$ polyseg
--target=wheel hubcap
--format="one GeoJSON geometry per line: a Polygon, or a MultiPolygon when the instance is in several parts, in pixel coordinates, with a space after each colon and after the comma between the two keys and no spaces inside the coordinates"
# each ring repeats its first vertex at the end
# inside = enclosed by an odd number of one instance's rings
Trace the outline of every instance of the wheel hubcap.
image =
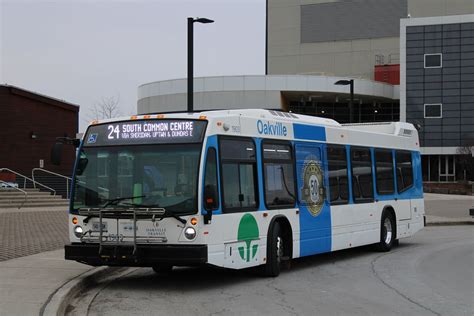
{"type": "Polygon", "coordinates": [[[277,262],[280,263],[282,259],[283,255],[283,241],[281,237],[279,235],[277,238],[277,244],[276,242],[277,250],[277,262]]]}
{"type": "Polygon", "coordinates": [[[385,236],[384,240],[387,245],[390,244],[390,243],[392,239],[392,223],[390,219],[390,218],[386,217],[384,221],[384,236],[385,236]]]}

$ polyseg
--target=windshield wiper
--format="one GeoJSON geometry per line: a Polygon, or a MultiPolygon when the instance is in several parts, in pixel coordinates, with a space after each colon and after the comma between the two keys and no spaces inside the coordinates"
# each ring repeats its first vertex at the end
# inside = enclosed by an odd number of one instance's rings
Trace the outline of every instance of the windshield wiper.
{"type": "Polygon", "coordinates": [[[119,202],[125,200],[139,198],[146,197],[146,195],[140,195],[140,196],[122,197],[111,199],[107,199],[106,202],[101,208],[104,208],[110,205],[117,205],[118,203],[119,202]]]}
{"type": "MultiPolygon", "coordinates": [[[[163,217],[167,215],[168,215],[174,218],[183,224],[183,225],[186,224],[186,220],[180,217],[172,211],[164,208],[161,208],[165,210],[163,217]]],[[[152,205],[132,203],[128,203],[126,204],[132,206],[136,207],[151,208],[155,207],[159,208],[161,207],[157,204],[152,205]]]]}

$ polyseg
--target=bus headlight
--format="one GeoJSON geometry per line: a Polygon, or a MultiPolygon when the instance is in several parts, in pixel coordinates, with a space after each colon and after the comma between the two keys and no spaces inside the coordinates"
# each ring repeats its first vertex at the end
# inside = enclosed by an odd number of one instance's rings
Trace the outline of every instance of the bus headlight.
{"type": "Polygon", "coordinates": [[[74,234],[77,238],[81,238],[83,235],[83,230],[81,226],[75,226],[74,229],[74,234]]]}
{"type": "Polygon", "coordinates": [[[187,227],[184,232],[185,237],[190,240],[193,240],[196,236],[196,230],[192,227],[187,227]]]}

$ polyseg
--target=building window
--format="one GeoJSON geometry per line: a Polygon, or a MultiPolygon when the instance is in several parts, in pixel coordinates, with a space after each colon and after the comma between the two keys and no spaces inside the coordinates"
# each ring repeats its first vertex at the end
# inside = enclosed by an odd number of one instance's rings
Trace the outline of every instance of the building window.
{"type": "Polygon", "coordinates": [[[290,208],[295,206],[295,195],[294,164],[291,145],[286,142],[274,142],[264,141],[262,146],[263,152],[263,164],[265,195],[265,201],[267,208],[290,208]]]}
{"type": "Polygon", "coordinates": [[[246,138],[222,137],[219,142],[222,167],[223,208],[223,212],[239,212],[256,210],[258,205],[256,156],[255,149],[255,145],[252,139],[246,138]]]}
{"type": "Polygon", "coordinates": [[[346,149],[344,146],[336,145],[328,145],[327,149],[328,163],[329,175],[330,195],[330,199],[331,205],[347,204],[349,199],[348,178],[348,171],[347,164],[346,149]]]}
{"type": "Polygon", "coordinates": [[[440,53],[436,53],[438,54],[425,54],[424,57],[424,67],[427,68],[441,68],[442,66],[442,54],[440,53]]]}
{"type": "Polygon", "coordinates": [[[376,179],[377,193],[381,195],[394,194],[394,181],[393,162],[392,151],[390,150],[376,149],[375,152],[376,179]]]}
{"type": "Polygon", "coordinates": [[[352,191],[355,203],[363,203],[372,202],[374,197],[373,188],[372,163],[371,154],[370,149],[366,148],[351,148],[352,184],[352,191]]]}
{"type": "Polygon", "coordinates": [[[442,118],[442,104],[424,104],[424,117],[427,118],[442,118]]]}

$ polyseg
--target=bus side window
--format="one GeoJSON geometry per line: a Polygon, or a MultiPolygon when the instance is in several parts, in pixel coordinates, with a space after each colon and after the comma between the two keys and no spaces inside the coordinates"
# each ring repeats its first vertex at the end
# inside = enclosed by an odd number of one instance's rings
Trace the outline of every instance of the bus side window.
{"type": "Polygon", "coordinates": [[[377,193],[381,195],[385,195],[394,193],[394,186],[393,159],[391,150],[381,149],[375,149],[376,183],[377,193]]]}
{"type": "Polygon", "coordinates": [[[331,205],[347,204],[349,195],[348,192],[348,175],[346,153],[346,149],[344,146],[336,145],[328,145],[327,148],[328,165],[329,173],[330,199],[331,205]]]}
{"type": "Polygon", "coordinates": [[[413,185],[413,176],[412,157],[411,152],[407,151],[396,151],[396,158],[397,180],[397,189],[399,193],[405,191],[413,185]]]}
{"type": "Polygon", "coordinates": [[[275,141],[264,141],[262,145],[263,159],[264,186],[265,188],[265,203],[268,209],[279,208],[289,208],[294,207],[296,199],[295,194],[294,164],[291,144],[287,142],[275,141]]]}
{"type": "Polygon", "coordinates": [[[358,203],[371,202],[373,201],[373,187],[372,164],[370,149],[368,148],[356,148],[352,147],[351,150],[351,155],[352,177],[353,181],[352,185],[353,189],[354,202],[358,203]]]}
{"type": "Polygon", "coordinates": [[[256,210],[258,205],[256,155],[255,144],[251,138],[231,137],[219,137],[221,164],[222,162],[222,176],[223,212],[226,213],[248,211],[256,210]]]}
{"type": "Polygon", "coordinates": [[[204,205],[205,210],[213,210],[218,209],[219,201],[218,189],[217,172],[217,166],[216,151],[214,147],[210,147],[207,154],[206,161],[205,169],[204,188],[204,199],[205,197],[204,205]]]}

